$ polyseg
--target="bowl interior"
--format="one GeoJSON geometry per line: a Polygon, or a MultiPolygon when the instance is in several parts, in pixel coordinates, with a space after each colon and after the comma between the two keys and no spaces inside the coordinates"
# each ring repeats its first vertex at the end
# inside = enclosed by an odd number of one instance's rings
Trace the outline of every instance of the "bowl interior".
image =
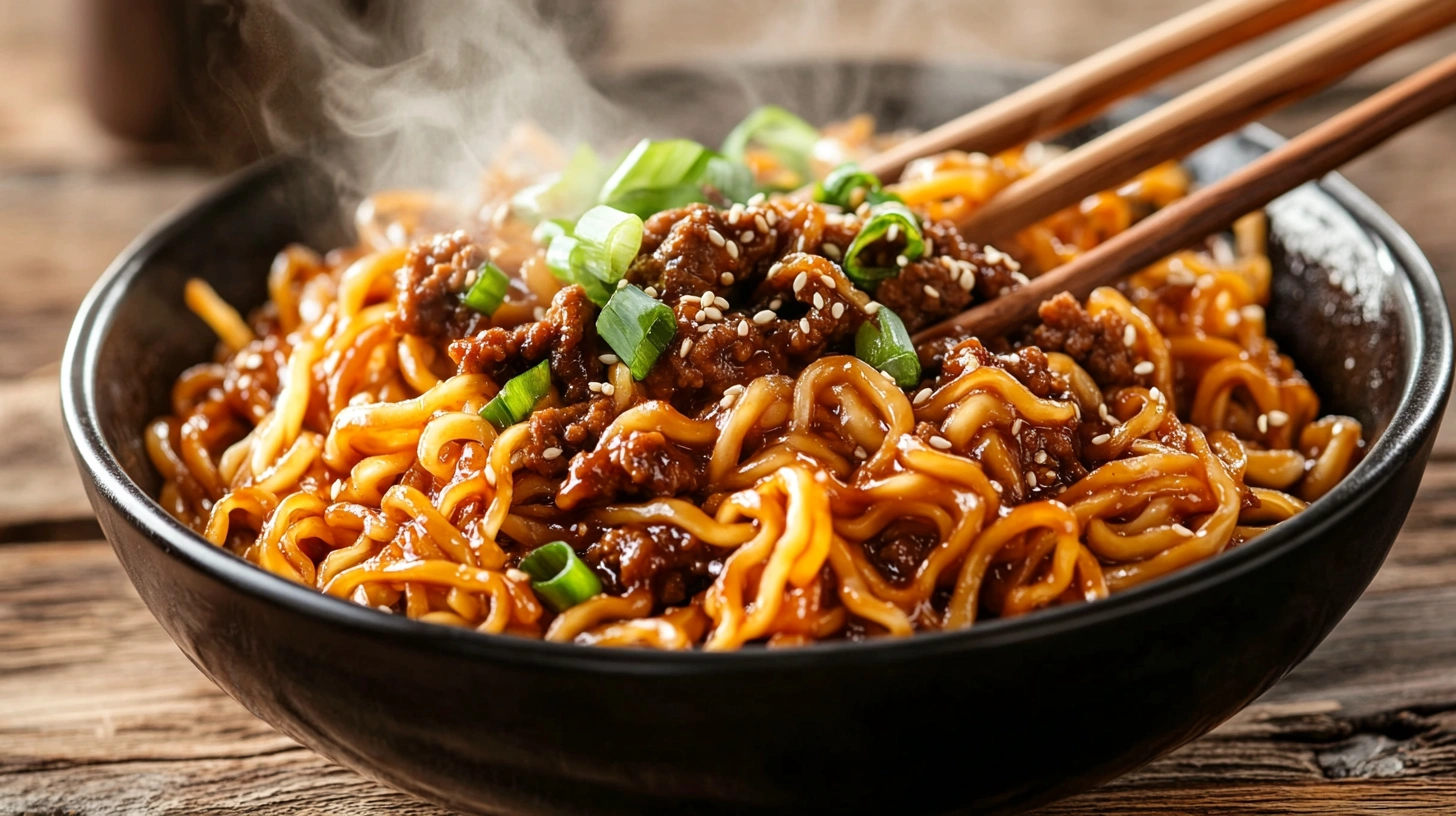
{"type": "MultiPolygon", "coordinates": [[[[229,302],[246,311],[265,301],[267,270],[274,254],[289,242],[301,242],[322,251],[350,241],[348,221],[354,197],[306,159],[286,156],[261,165],[138,243],[105,293],[113,302],[98,310],[109,319],[97,329],[95,390],[99,430],[125,473],[149,495],[155,495],[159,482],[145,454],[143,430],[149,420],[168,411],[170,386],[181,370],[211,357],[216,338],[183,304],[182,288],[188,277],[203,276],[229,302]]],[[[1412,377],[1418,325],[1408,282],[1395,252],[1328,192],[1310,184],[1278,200],[1269,208],[1275,283],[1268,316],[1272,334],[1321,394],[1324,410],[1356,416],[1372,441],[1388,426],[1412,377]]],[[[637,73],[605,82],[603,92],[641,115],[647,134],[683,134],[713,144],[754,105],[772,102],[796,109],[816,123],[864,111],[876,116],[881,128],[926,128],[1023,85],[1035,73],[992,66],[921,66],[873,64],[815,64],[722,67],[637,73]]],[[[1275,137],[1256,128],[1216,142],[1187,161],[1200,182],[1215,179],[1267,149],[1275,137]]],[[[1147,103],[1132,103],[1067,138],[1081,141],[1134,113],[1147,103]]]]}

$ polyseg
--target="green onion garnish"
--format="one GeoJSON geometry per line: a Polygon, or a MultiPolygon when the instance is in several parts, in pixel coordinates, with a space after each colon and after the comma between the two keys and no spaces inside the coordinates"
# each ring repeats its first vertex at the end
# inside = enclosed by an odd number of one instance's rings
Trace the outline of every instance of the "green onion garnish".
{"type": "Polygon", "coordinates": [[[558,218],[541,221],[532,231],[532,241],[541,246],[549,247],[554,238],[564,235],[571,235],[574,225],[572,221],[558,218]]]}
{"type": "Polygon", "coordinates": [[[638,216],[606,206],[596,206],[584,213],[575,225],[574,234],[578,243],[577,252],[581,270],[595,276],[608,284],[614,284],[624,276],[640,248],[643,236],[643,220],[638,216]]]}
{"type": "Polygon", "coordinates": [[[888,373],[901,388],[911,388],[919,383],[921,370],[920,363],[909,334],[901,319],[891,310],[881,306],[876,315],[879,325],[875,326],[873,320],[862,323],[856,334],[855,342],[856,356],[877,369],[888,373]]]}
{"type": "Polygon", "coordinates": [[[480,411],[480,415],[500,430],[523,421],[530,415],[535,407],[549,392],[551,383],[551,373],[548,359],[543,361],[525,372],[509,380],[497,395],[480,411]]]}
{"type": "Polygon", "coordinates": [[[802,181],[811,176],[810,158],[814,147],[820,137],[818,130],[796,115],[778,106],[768,105],[756,109],[729,133],[721,148],[723,154],[733,161],[743,162],[750,145],[757,145],[769,151],[782,164],[795,172],[802,181]]]}
{"type": "Polygon", "coordinates": [[[655,141],[643,139],[623,160],[604,185],[598,198],[600,203],[644,218],[661,211],[709,200],[711,192],[728,201],[744,201],[754,193],[751,173],[746,166],[728,159],[695,142],[682,139],[655,141]]]}
{"type": "Polygon", "coordinates": [[[544,182],[524,188],[511,198],[511,207],[517,216],[532,223],[553,219],[574,219],[592,205],[606,175],[606,167],[589,145],[582,144],[577,148],[560,174],[544,182]]]}
{"type": "Polygon", "coordinates": [[[599,202],[624,209],[615,203],[634,191],[669,188],[693,183],[702,172],[711,154],[704,146],[690,140],[680,139],[655,141],[644,139],[631,150],[604,184],[598,198],[599,202]]]}
{"type": "Polygon", "coordinates": [[[902,203],[887,201],[872,206],[868,219],[844,255],[843,266],[846,276],[863,289],[871,291],[879,280],[896,276],[899,272],[898,261],[892,266],[872,267],[862,264],[859,257],[873,244],[883,239],[891,243],[903,239],[903,249],[898,253],[908,261],[918,260],[924,253],[924,242],[919,221],[913,213],[902,203]]]}
{"type": "Polygon", "coordinates": [[[478,271],[476,280],[462,299],[464,305],[489,317],[501,305],[509,285],[509,278],[492,262],[487,261],[478,271]]]}
{"type": "Polygon", "coordinates": [[[676,320],[673,310],[634,285],[628,285],[615,290],[596,320],[597,331],[623,362],[627,363],[635,379],[641,380],[645,378],[660,355],[672,340],[676,331],[676,320]]]}
{"type": "Polygon", "coordinates": [[[821,182],[815,184],[814,197],[816,201],[835,205],[848,209],[856,208],[861,201],[868,200],[872,205],[890,201],[904,203],[897,194],[884,192],[880,179],[873,174],[863,170],[857,164],[850,162],[841,165],[829,173],[821,182]],[[861,189],[865,190],[865,198],[856,201],[854,193],[861,189]]]}
{"type": "Polygon", "coordinates": [[[584,260],[584,251],[578,238],[570,235],[561,235],[552,239],[546,254],[546,263],[549,270],[561,281],[581,285],[591,301],[599,306],[607,304],[612,292],[601,279],[585,271],[584,260]]]}
{"type": "Polygon", "coordinates": [[[532,577],[531,586],[546,604],[559,613],[600,594],[603,588],[599,579],[589,566],[579,558],[573,549],[563,541],[557,541],[541,546],[530,553],[519,563],[519,569],[532,577]]]}

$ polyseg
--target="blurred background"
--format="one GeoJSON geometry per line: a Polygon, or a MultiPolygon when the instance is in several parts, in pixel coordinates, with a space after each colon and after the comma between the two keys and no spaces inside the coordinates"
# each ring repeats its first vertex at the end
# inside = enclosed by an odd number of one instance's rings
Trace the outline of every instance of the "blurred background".
{"type": "MultiPolygon", "coordinates": [[[[331,125],[309,113],[317,64],[282,45],[287,39],[243,36],[276,23],[279,0],[0,0],[0,247],[0,485],[0,676],[0,813],[11,804],[110,802],[100,812],[188,812],[207,803],[234,811],[309,800],[288,812],[332,812],[330,802],[392,801],[400,813],[428,813],[312,755],[246,714],[186,663],[134,597],[92,519],[59,427],[56,372],[67,330],[85,292],[116,255],[159,216],[195,196],[222,174],[277,147],[265,100],[294,97],[288,132],[302,138],[327,134],[331,125]],[[60,575],[69,583],[51,595],[36,587],[60,575]],[[60,776],[66,769],[89,766],[95,771],[60,776]]],[[[1200,0],[1015,0],[794,2],[790,0],[518,0],[588,74],[686,62],[879,57],[956,62],[1009,60],[1046,66],[1074,61],[1196,5],[1200,0]]],[[[1410,231],[1447,282],[1447,299],[1456,291],[1456,111],[1446,111],[1349,166],[1347,174],[1410,231]]],[[[1202,784],[1211,791],[1221,767],[1247,782],[1309,781],[1325,770],[1316,751],[1260,755],[1263,717],[1321,717],[1331,709],[1302,699],[1266,705],[1114,787],[1125,791],[1202,784]],[[1233,743],[1248,749],[1234,765],[1222,766],[1233,743]]],[[[1454,31],[1380,60],[1332,89],[1267,120],[1278,132],[1296,133],[1435,58],[1456,51],[1454,31]]],[[[1441,529],[1425,534],[1414,520],[1372,591],[1456,582],[1441,529]]],[[[292,10],[336,6],[362,30],[405,2],[431,13],[438,0],[292,0],[292,10]]],[[[1185,88],[1344,10],[1341,5],[1273,37],[1212,61],[1167,86],[1185,88]]],[[[1456,518],[1456,483],[1446,469],[1411,518],[1456,518]]],[[[1456,458],[1456,423],[1447,419],[1436,457],[1456,458]]],[[[1296,697],[1311,669],[1301,668],[1280,689],[1296,697]]],[[[1339,635],[1310,664],[1338,659],[1339,635]]],[[[1350,676],[1383,668],[1351,665],[1350,676]]],[[[1108,812],[1084,799],[1085,812],[1108,812]]]]}

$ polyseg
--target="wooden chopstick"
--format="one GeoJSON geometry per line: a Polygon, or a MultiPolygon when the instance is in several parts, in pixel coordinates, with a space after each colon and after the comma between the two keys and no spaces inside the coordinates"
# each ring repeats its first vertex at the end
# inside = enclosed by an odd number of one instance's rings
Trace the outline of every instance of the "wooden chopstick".
{"type": "Polygon", "coordinates": [[[1032,318],[1042,300],[1064,291],[1082,299],[1095,288],[1141,269],[1227,225],[1299,185],[1322,176],[1407,127],[1456,102],[1456,55],[1452,55],[1388,88],[1297,137],[1215,183],[1173,203],[1070,262],[1036,278],[1024,286],[914,335],[916,344],[948,334],[990,335],[1004,332],[1032,318]]]}
{"type": "Polygon", "coordinates": [[[968,238],[983,242],[1000,238],[1095,193],[1122,183],[1159,162],[1181,156],[1269,112],[1306,97],[1386,52],[1456,22],[1456,0],[1374,0],[1112,131],[1057,158],[1033,174],[1008,186],[960,224],[968,238]]]}
{"type": "Polygon", "coordinates": [[[1139,92],[1191,66],[1330,5],[1340,0],[1213,0],[1061,70],[1044,79],[861,162],[862,167],[886,181],[896,179],[909,161],[955,148],[992,154],[1085,122],[1119,100],[1139,92]]]}

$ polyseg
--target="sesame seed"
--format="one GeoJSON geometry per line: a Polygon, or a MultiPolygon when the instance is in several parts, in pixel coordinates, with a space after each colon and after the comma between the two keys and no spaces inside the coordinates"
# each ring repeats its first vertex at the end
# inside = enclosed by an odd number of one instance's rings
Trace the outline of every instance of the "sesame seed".
{"type": "Polygon", "coordinates": [[[732,241],[727,241],[726,248],[730,258],[735,260],[738,259],[740,254],[738,245],[732,241]]]}
{"type": "Polygon", "coordinates": [[[780,262],[775,262],[769,269],[766,277],[772,277],[778,274],[782,269],[784,265],[780,262]]]}
{"type": "Polygon", "coordinates": [[[1260,306],[1256,304],[1250,304],[1241,308],[1239,312],[1243,319],[1253,321],[1262,321],[1265,316],[1264,309],[1260,306]]]}
{"type": "Polygon", "coordinates": [[[914,397],[912,401],[913,405],[920,405],[926,402],[931,396],[933,392],[929,386],[919,391],[914,397]]]}
{"type": "Polygon", "coordinates": [[[1034,456],[1034,461],[1038,464],[1045,464],[1048,458],[1046,452],[1043,450],[1039,450],[1034,456]]]}
{"type": "Polygon", "coordinates": [[[1194,535],[1193,531],[1188,528],[1184,525],[1180,523],[1176,523],[1171,526],[1171,529],[1183,536],[1188,536],[1190,537],[1194,535]]]}
{"type": "Polygon", "coordinates": [[[624,289],[628,285],[628,281],[625,278],[618,281],[616,285],[617,290],[624,289]]]}
{"type": "Polygon", "coordinates": [[[766,195],[761,192],[753,195],[747,201],[748,206],[757,206],[763,204],[766,199],[766,195]]]}
{"type": "Polygon", "coordinates": [[[1204,289],[1211,289],[1215,284],[1215,278],[1209,274],[1205,274],[1198,277],[1196,282],[1199,288],[1204,289]]]}
{"type": "Polygon", "coordinates": [[[731,407],[736,400],[736,394],[725,394],[721,399],[719,403],[720,407],[727,409],[731,407]]]}
{"type": "Polygon", "coordinates": [[[745,386],[741,384],[735,384],[725,388],[725,394],[732,394],[736,395],[741,393],[745,390],[745,386]]]}
{"type": "Polygon", "coordinates": [[[1142,361],[1133,367],[1133,374],[1141,376],[1145,376],[1153,373],[1155,367],[1151,361],[1142,361]]]}
{"type": "Polygon", "coordinates": [[[773,310],[777,310],[781,307],[783,303],[782,298],[775,297],[769,304],[769,308],[773,310]]]}
{"type": "Polygon", "coordinates": [[[796,249],[799,252],[803,252],[805,248],[805,237],[801,235],[797,240],[796,249]]]}
{"type": "Polygon", "coordinates": [[[924,246],[923,251],[925,256],[932,256],[934,247],[933,240],[927,236],[924,240],[924,246]]]}
{"type": "Polygon", "coordinates": [[[620,361],[616,354],[607,353],[609,354],[603,354],[599,356],[599,362],[605,365],[612,365],[617,363],[620,361]]]}
{"type": "Polygon", "coordinates": [[[765,216],[770,226],[776,225],[778,218],[778,216],[776,212],[770,209],[765,216]]]}
{"type": "Polygon", "coordinates": [[[1021,432],[1024,422],[1019,418],[1013,422],[1011,430],[1013,436],[1019,436],[1021,432]]]}
{"type": "Polygon", "coordinates": [[[1012,272],[1011,275],[1012,280],[1019,285],[1024,286],[1030,283],[1029,277],[1019,272],[1012,272]]]}
{"type": "Polygon", "coordinates": [[[831,308],[831,314],[833,318],[838,319],[842,317],[845,312],[845,305],[841,302],[835,302],[831,308]]]}
{"type": "Polygon", "coordinates": [[[1167,279],[1170,284],[1177,286],[1188,286],[1193,284],[1196,279],[1192,272],[1182,268],[1178,268],[1169,270],[1167,279]]]}
{"type": "Polygon", "coordinates": [[[685,358],[691,350],[694,342],[692,338],[685,338],[680,346],[679,355],[680,358],[685,358]]]}
{"type": "Polygon", "coordinates": [[[650,297],[656,299],[659,295],[658,291],[655,287],[649,286],[644,289],[644,293],[650,297]]]}
{"type": "Polygon", "coordinates": [[[926,283],[923,288],[924,293],[931,298],[939,299],[942,296],[938,289],[926,283]]]}
{"type": "Polygon", "coordinates": [[[710,321],[716,322],[721,321],[723,316],[722,311],[715,306],[711,306],[703,310],[702,314],[707,317],[710,321]]]}
{"type": "Polygon", "coordinates": [[[808,276],[806,272],[800,272],[795,278],[792,285],[792,290],[796,295],[802,290],[807,283],[808,279],[808,276]]]}
{"type": "Polygon", "coordinates": [[[600,393],[602,389],[602,383],[598,382],[588,382],[588,389],[594,393],[600,393]]]}
{"type": "Polygon", "coordinates": [[[777,316],[775,312],[771,310],[766,309],[760,311],[753,316],[753,321],[759,325],[765,325],[774,320],[777,316]]]}
{"type": "Polygon", "coordinates": [[[695,328],[698,333],[705,333],[713,328],[711,323],[702,323],[695,328]]]}
{"type": "Polygon", "coordinates": [[[833,260],[838,261],[842,259],[842,252],[839,246],[833,243],[826,243],[821,246],[825,256],[833,260]]]}
{"type": "Polygon", "coordinates": [[[730,308],[730,304],[727,299],[721,296],[719,296],[714,298],[713,305],[722,310],[726,310],[730,308]]]}
{"type": "Polygon", "coordinates": [[[855,457],[859,459],[863,459],[867,458],[868,454],[866,450],[861,446],[856,446],[854,453],[855,457]]]}
{"type": "Polygon", "coordinates": [[[886,241],[893,242],[897,240],[899,236],[899,223],[892,223],[889,227],[886,234],[886,241]]]}
{"type": "Polygon", "coordinates": [[[1137,335],[1136,329],[1133,325],[1129,324],[1125,326],[1123,334],[1123,342],[1126,347],[1131,347],[1135,344],[1137,335]]]}
{"type": "Polygon", "coordinates": [[[707,232],[709,240],[715,245],[721,247],[725,246],[726,242],[725,238],[714,228],[710,227],[707,232]]]}
{"type": "Polygon", "coordinates": [[[1267,433],[1269,428],[1269,423],[1267,414],[1260,414],[1257,419],[1256,424],[1260,433],[1267,433]]]}
{"type": "Polygon", "coordinates": [[[497,483],[495,472],[493,468],[487,467],[484,472],[488,485],[495,486],[497,483]]]}
{"type": "Polygon", "coordinates": [[[561,448],[557,447],[548,447],[541,453],[544,460],[553,460],[559,458],[563,452],[561,448]]]}
{"type": "Polygon", "coordinates": [[[714,293],[710,291],[705,291],[698,299],[701,306],[705,308],[714,304],[716,297],[714,293]]]}
{"type": "Polygon", "coordinates": [[[755,237],[755,233],[751,230],[740,233],[739,240],[741,243],[746,244],[751,243],[755,237]]]}
{"type": "Polygon", "coordinates": [[[1004,489],[1000,482],[996,480],[989,480],[992,487],[998,494],[1003,493],[1004,489]]]}
{"type": "Polygon", "coordinates": [[[606,396],[614,396],[615,392],[615,386],[611,383],[603,383],[602,388],[602,393],[606,396]]]}
{"type": "Polygon", "coordinates": [[[799,322],[799,326],[802,332],[808,334],[811,330],[811,326],[807,317],[802,317],[799,322]]]}
{"type": "Polygon", "coordinates": [[[863,307],[864,313],[869,316],[874,316],[879,310],[881,306],[877,301],[871,301],[863,307]]]}
{"type": "Polygon", "coordinates": [[[506,571],[506,577],[517,583],[529,583],[533,580],[529,574],[515,568],[511,568],[506,571]]]}
{"type": "Polygon", "coordinates": [[[1109,424],[1117,424],[1111,416],[1105,403],[1101,403],[1098,408],[1098,414],[1101,419],[1109,424]]]}
{"type": "Polygon", "coordinates": [[[533,317],[537,322],[545,318],[545,311],[544,307],[538,306],[533,309],[533,317]]]}
{"type": "Polygon", "coordinates": [[[953,446],[949,440],[939,436],[931,436],[928,443],[933,447],[940,450],[950,450],[953,446]]]}
{"type": "Polygon", "coordinates": [[[1034,489],[1038,486],[1038,482],[1035,472],[1028,471],[1024,474],[1028,486],[1034,489]]]}
{"type": "Polygon", "coordinates": [[[732,272],[725,272],[720,275],[720,282],[724,285],[732,285],[736,279],[732,272]]]}
{"type": "Polygon", "coordinates": [[[1155,386],[1149,389],[1149,395],[1152,400],[1161,402],[1163,395],[1159,388],[1155,386]]]}
{"type": "Polygon", "coordinates": [[[908,265],[909,261],[908,257],[902,254],[896,256],[896,265],[903,268],[908,265]]]}
{"type": "Polygon", "coordinates": [[[1353,357],[1347,357],[1344,362],[1344,368],[1347,370],[1352,370],[1355,366],[1355,361],[1353,357]]]}
{"type": "Polygon", "coordinates": [[[998,249],[990,244],[986,244],[983,248],[983,254],[987,263],[994,265],[999,265],[1005,261],[1008,257],[998,249]]]}
{"type": "Polygon", "coordinates": [[[761,214],[756,214],[754,217],[754,221],[760,232],[767,234],[769,230],[769,226],[761,214]]]}
{"type": "Polygon", "coordinates": [[[748,323],[745,321],[740,321],[737,328],[737,334],[741,337],[747,337],[749,333],[748,323]]]}
{"type": "Polygon", "coordinates": [[[1091,439],[1091,443],[1095,445],[1100,445],[1105,444],[1110,441],[1111,437],[1110,434],[1104,433],[1096,436],[1091,439]]]}
{"type": "Polygon", "coordinates": [[[825,302],[822,294],[816,291],[813,295],[813,303],[815,309],[823,309],[825,302]]]}
{"type": "Polygon", "coordinates": [[[1271,427],[1282,427],[1288,422],[1289,416],[1286,412],[1279,410],[1268,411],[1268,422],[1271,427]]]}
{"type": "Polygon", "coordinates": [[[958,279],[958,283],[964,290],[969,291],[974,287],[975,281],[974,271],[966,270],[961,273],[958,279]]]}

